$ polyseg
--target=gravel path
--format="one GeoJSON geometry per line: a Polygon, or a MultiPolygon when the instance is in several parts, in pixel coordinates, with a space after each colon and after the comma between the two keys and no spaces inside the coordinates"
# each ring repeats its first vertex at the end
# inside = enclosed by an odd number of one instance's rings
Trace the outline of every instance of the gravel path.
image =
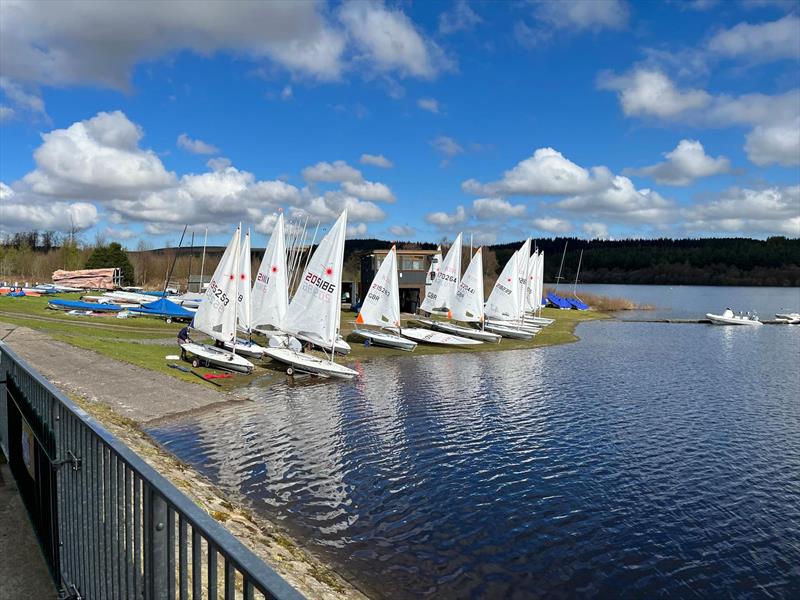
{"type": "MultiPolygon", "coordinates": [[[[118,414],[141,424],[146,422],[240,398],[234,393],[224,393],[184,382],[164,374],[147,370],[140,367],[112,359],[89,350],[77,348],[61,342],[55,341],[45,334],[28,328],[0,323],[0,338],[48,379],[63,390],[106,405],[118,414]]],[[[175,343],[171,340],[163,340],[164,345],[175,343]]],[[[146,342],[162,344],[161,339],[146,342]]]]}

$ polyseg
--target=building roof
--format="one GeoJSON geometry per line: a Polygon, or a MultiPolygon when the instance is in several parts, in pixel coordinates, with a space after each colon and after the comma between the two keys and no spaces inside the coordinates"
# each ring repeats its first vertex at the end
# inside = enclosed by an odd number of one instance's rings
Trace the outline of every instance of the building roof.
{"type": "MultiPolygon", "coordinates": [[[[440,252],[436,250],[412,249],[399,249],[395,251],[399,255],[415,255],[432,256],[440,252]]],[[[387,254],[391,249],[376,249],[378,250],[373,250],[366,253],[367,255],[372,254],[387,254]]]]}

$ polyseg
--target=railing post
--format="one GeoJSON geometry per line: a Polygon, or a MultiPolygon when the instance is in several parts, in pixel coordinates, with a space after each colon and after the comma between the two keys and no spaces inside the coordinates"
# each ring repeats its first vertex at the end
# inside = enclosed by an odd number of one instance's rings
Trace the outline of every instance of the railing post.
{"type": "Polygon", "coordinates": [[[145,549],[145,556],[146,600],[167,600],[168,596],[167,505],[163,498],[153,489],[148,487],[148,491],[145,527],[147,538],[145,549]]]}

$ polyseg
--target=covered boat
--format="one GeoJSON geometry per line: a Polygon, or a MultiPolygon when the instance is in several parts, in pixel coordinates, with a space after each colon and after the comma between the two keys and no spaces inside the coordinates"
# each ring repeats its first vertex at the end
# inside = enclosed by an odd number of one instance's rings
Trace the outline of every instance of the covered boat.
{"type": "Polygon", "coordinates": [[[94,303],[79,301],[74,301],[59,299],[53,299],[48,301],[48,307],[52,309],[69,311],[73,310],[99,312],[118,312],[124,309],[121,306],[109,303],[94,303]]]}
{"type": "Polygon", "coordinates": [[[481,344],[484,342],[481,341],[422,328],[403,328],[402,335],[418,342],[441,345],[464,346],[468,346],[481,344]]]}
{"type": "Polygon", "coordinates": [[[165,319],[166,323],[170,323],[174,320],[183,321],[189,321],[194,317],[194,313],[176,304],[165,298],[160,299],[142,305],[142,306],[129,309],[131,313],[140,315],[165,319]]]}

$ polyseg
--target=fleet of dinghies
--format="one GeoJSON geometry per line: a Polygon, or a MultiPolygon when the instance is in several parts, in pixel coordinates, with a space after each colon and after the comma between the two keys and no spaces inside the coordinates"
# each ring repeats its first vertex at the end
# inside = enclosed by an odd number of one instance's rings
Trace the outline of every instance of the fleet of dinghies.
{"type": "MultiPolygon", "coordinates": [[[[214,346],[189,343],[182,346],[185,356],[192,357],[193,363],[249,372],[254,367],[243,355],[256,358],[267,357],[286,365],[288,373],[298,372],[345,378],[356,377],[358,372],[336,362],[335,358],[344,342],[340,336],[341,302],[341,283],[348,213],[344,211],[310,257],[291,300],[283,214],[279,215],[251,289],[249,232],[240,243],[241,226],[235,231],[194,317],[192,327],[217,340],[214,346]],[[268,347],[262,347],[249,340],[253,332],[265,335],[269,341],[268,347]],[[323,350],[323,357],[304,352],[303,344],[323,350]]],[[[506,263],[488,299],[484,302],[483,251],[478,247],[461,277],[462,237],[459,233],[443,259],[437,260],[429,272],[430,283],[420,310],[426,313],[446,316],[446,320],[418,316],[414,319],[423,327],[401,327],[396,246],[392,247],[379,267],[359,310],[353,334],[376,345],[413,351],[418,343],[457,346],[470,346],[490,342],[497,343],[504,337],[527,340],[553,320],[540,318],[544,255],[538,250],[530,254],[530,239],[506,263]]]]}
{"type": "MultiPolygon", "coordinates": [[[[335,357],[351,350],[340,334],[342,273],[347,222],[346,209],[308,258],[291,300],[289,295],[301,261],[287,256],[286,229],[283,214],[279,214],[254,280],[251,271],[251,238],[249,230],[242,238],[242,225],[237,226],[204,293],[179,295],[166,293],[146,294],[137,289],[110,292],[96,297],[83,297],[95,302],[51,300],[53,309],[115,312],[127,309],[136,314],[161,318],[191,320],[191,328],[215,340],[213,345],[188,341],[181,344],[182,358],[193,364],[249,373],[255,368],[248,358],[268,358],[286,365],[288,373],[298,372],[345,378],[357,377],[358,372],[336,362],[335,357]],[[269,345],[263,347],[252,340],[253,333],[266,336],[269,345]],[[323,351],[323,358],[303,351],[312,346],[323,351]]],[[[420,308],[425,314],[445,317],[433,319],[419,314],[414,319],[421,327],[401,327],[397,249],[393,246],[382,262],[359,309],[353,334],[370,344],[411,351],[420,343],[451,346],[468,346],[499,342],[503,337],[527,341],[553,320],[541,318],[544,252],[531,249],[530,239],[510,257],[494,285],[488,299],[484,299],[483,248],[472,253],[467,269],[461,276],[462,237],[459,233],[443,258],[440,247],[428,273],[426,294],[420,308]]]]}

